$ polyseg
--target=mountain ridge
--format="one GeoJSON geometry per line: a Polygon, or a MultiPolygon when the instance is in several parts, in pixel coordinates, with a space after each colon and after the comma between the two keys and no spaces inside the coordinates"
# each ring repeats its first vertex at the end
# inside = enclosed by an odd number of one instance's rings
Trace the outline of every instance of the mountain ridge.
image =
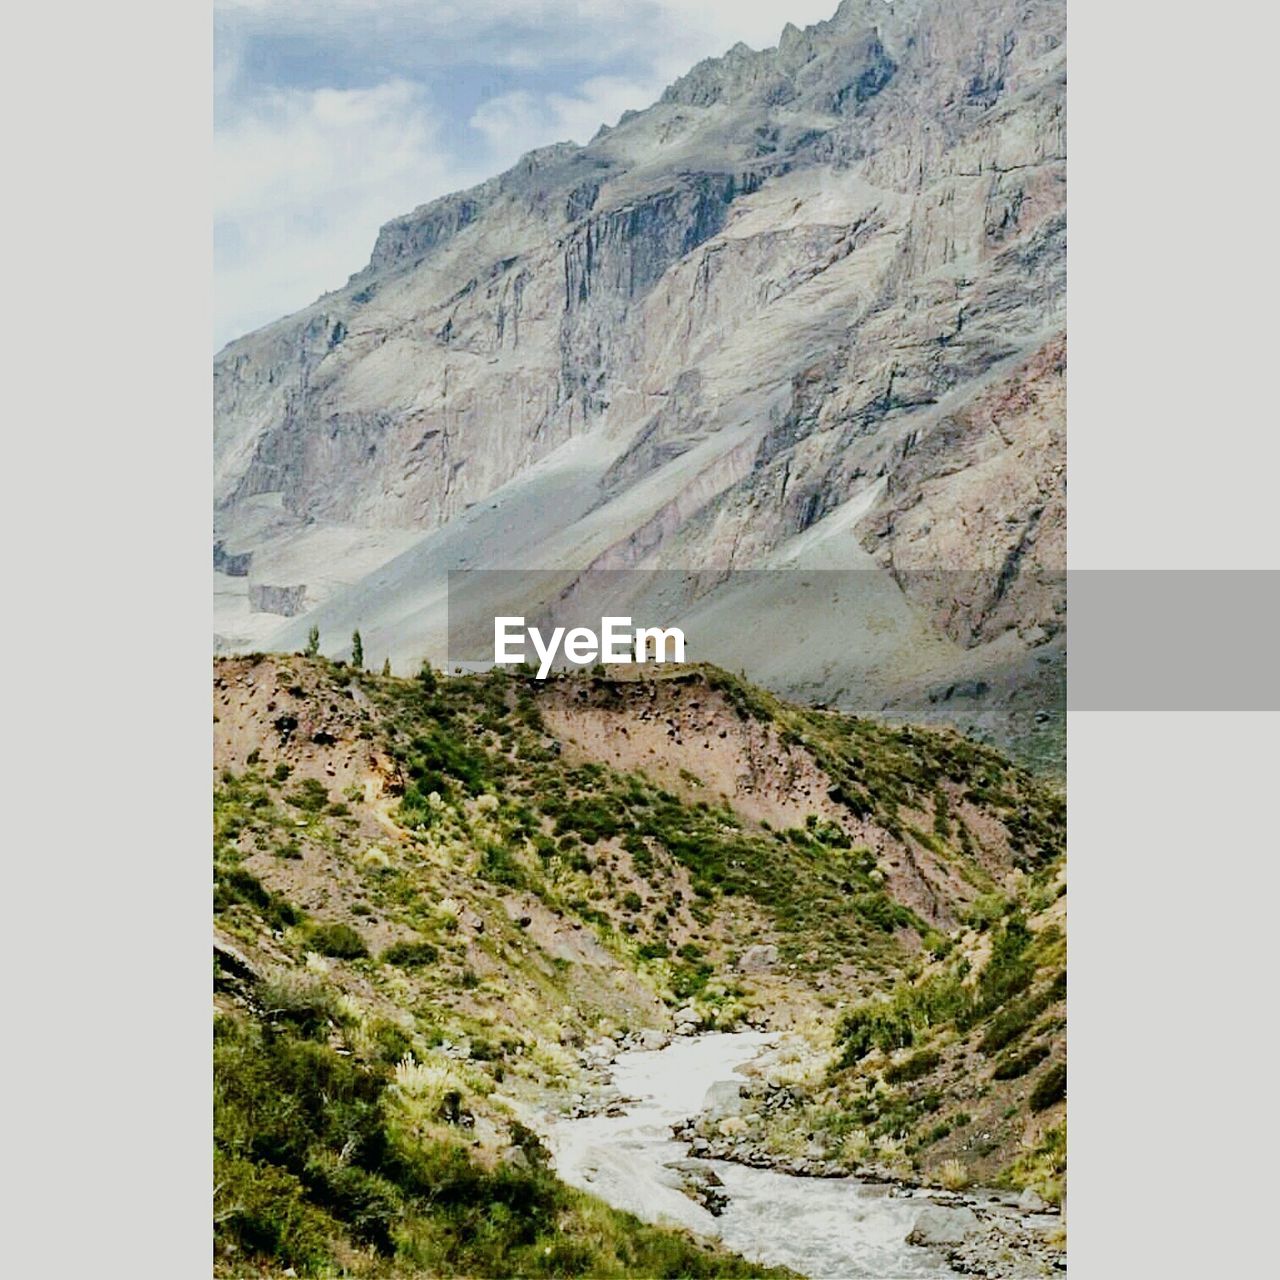
{"type": "MultiPolygon", "coordinates": [[[[737,50],[692,69],[647,110],[629,114],[585,145],[552,144],[477,187],[431,202],[383,227],[368,266],[311,307],[227,346],[217,364],[215,537],[249,564],[244,575],[215,574],[219,648],[296,647],[299,627],[345,636],[355,626],[402,670],[440,651],[439,602],[447,570],[472,566],[756,568],[792,540],[883,486],[873,508],[827,540],[826,557],[842,567],[963,569],[988,575],[976,614],[1000,615],[1032,643],[958,632],[929,689],[965,680],[1018,690],[1026,653],[1041,645],[1060,672],[1065,592],[1023,587],[1025,569],[1062,570],[1065,554],[1065,451],[1061,409],[1064,270],[1062,4],[921,0],[921,4],[844,4],[829,22],[786,30],[774,50],[737,50]],[[970,413],[993,375],[1039,364],[1039,402],[1028,404],[1026,378],[1012,377],[1000,404],[970,413]],[[264,601],[297,610],[296,621],[263,610],[264,601]],[[915,509],[948,515],[941,523],[907,517],[915,509]],[[921,468],[919,442],[943,464],[921,468]]],[[[924,694],[870,687],[858,710],[943,715],[924,694]]],[[[994,693],[974,725],[1009,745],[1039,730],[1008,727],[1014,714],[994,693]]]]}

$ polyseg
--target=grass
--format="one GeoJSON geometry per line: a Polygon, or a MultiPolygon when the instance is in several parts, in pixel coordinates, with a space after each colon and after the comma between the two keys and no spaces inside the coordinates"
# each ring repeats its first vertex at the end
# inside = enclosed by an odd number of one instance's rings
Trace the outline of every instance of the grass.
{"type": "MultiPolygon", "coordinates": [[[[262,749],[241,774],[223,773],[215,792],[215,904],[219,925],[261,965],[260,937],[274,962],[246,1008],[220,1017],[219,1077],[251,1077],[250,1133],[276,1123],[277,1103],[308,1131],[286,1150],[219,1140],[219,1271],[250,1276],[291,1266],[301,1274],[761,1275],[765,1272],[615,1213],[551,1179],[536,1147],[476,1092],[482,1082],[567,1084],[576,1068],[570,1046],[635,1017],[637,984],[673,1006],[694,1000],[710,1024],[729,1026],[767,998],[750,978],[738,986],[731,963],[753,941],[777,943],[783,973],[804,981],[851,964],[860,987],[887,993],[855,1005],[839,1023],[836,1059],[813,1129],[906,1161],[934,1142],[943,1161],[980,1128],[958,1112],[947,1071],[959,1044],[977,1068],[974,1116],[991,1081],[1037,1089],[1048,1068],[1038,1050],[1054,1034],[1062,945],[1026,921],[1053,901],[1062,830],[1054,796],[995,753],[951,733],[903,729],[788,706],[725,673],[689,671],[672,680],[700,699],[718,691],[744,725],[809,752],[828,775],[835,800],[989,891],[990,829],[972,821],[972,797],[1009,831],[1027,875],[1017,901],[988,891],[968,917],[984,960],[924,921],[888,890],[877,855],[817,811],[781,830],[749,819],[685,769],[677,796],[645,774],[572,759],[570,744],[551,741],[543,708],[556,690],[514,675],[409,680],[355,673],[318,661],[297,666],[295,695],[351,700],[351,681],[360,683],[359,735],[383,760],[390,815],[408,839],[372,832],[361,788],[336,791],[262,749]],[[529,914],[609,955],[599,969],[554,956],[511,908],[513,889],[538,901],[529,914]],[[471,1107],[526,1154],[519,1167],[476,1159],[461,1120],[471,1107]],[[444,1041],[471,1047],[458,1084],[395,1073],[406,1060],[435,1070],[444,1041]],[[318,1102],[294,1068],[305,1059],[324,1096],[318,1102]],[[364,938],[400,937],[371,961],[364,938]],[[311,951],[354,963],[326,966],[306,956],[311,951]],[[308,903],[312,919],[272,885],[308,903]],[[328,865],[342,877],[316,888],[328,865]]],[[[587,696],[626,715],[627,685],[604,676],[585,683],[587,696]]],[[[220,984],[221,1003],[240,1001],[247,981],[237,973],[220,984]]],[[[228,1093],[218,1104],[233,1118],[250,1104],[228,1093]]],[[[826,1007],[849,997],[849,983],[827,987],[826,1007]]],[[[1052,1181],[1040,1164],[1026,1176],[1052,1181]]]]}
{"type": "MultiPolygon", "coordinates": [[[[836,1054],[828,1079],[828,1100],[837,1099],[847,1123],[876,1141],[887,1138],[904,1143],[918,1173],[926,1165],[931,1180],[950,1187],[974,1176],[970,1158],[986,1163],[983,1177],[1014,1176],[1013,1170],[1030,1159],[1016,1144],[1023,1127],[1018,1119],[1048,1108],[1065,1096],[1065,1067],[1050,1064],[1036,1079],[1028,1095],[1018,1091],[1016,1083],[1050,1058],[1051,1047],[1042,1041],[1020,1050],[1016,1042],[1033,1028],[1042,1036],[1046,1011],[1054,1021],[1066,994],[1062,934],[1054,924],[1032,929],[1017,900],[985,905],[964,950],[948,948],[919,976],[901,979],[887,994],[852,1007],[836,1026],[836,1054]],[[971,1096],[985,1111],[981,1141],[965,1135],[934,1151],[971,1120],[968,1115],[936,1119],[932,1115],[957,1079],[974,1080],[974,1056],[998,1054],[1013,1045],[996,1060],[985,1083],[979,1075],[971,1096]],[[969,956],[977,938],[986,941],[985,959],[975,973],[969,956]],[[992,1164],[1003,1150],[1005,1163],[992,1164]]],[[[1029,1176],[1052,1191],[1059,1175],[1037,1167],[1029,1176]]],[[[1028,896],[1040,893],[1034,880],[1024,887],[1028,896]]]]}
{"type": "Polygon", "coordinates": [[[1035,980],[1046,951],[1056,945],[1056,936],[1036,938],[1018,913],[1007,917],[993,933],[992,951],[975,983],[966,982],[969,961],[963,959],[919,981],[901,981],[888,998],[865,1002],[846,1013],[837,1028],[838,1068],[853,1067],[875,1049],[887,1053],[910,1046],[934,1027],[952,1026],[964,1033],[989,1019],[979,1045],[984,1053],[996,1052],[1027,1030],[1047,1007],[1065,994],[1065,974],[1060,974],[1030,996],[1022,995],[1035,980]]]}
{"type": "Polygon", "coordinates": [[[525,1158],[486,1169],[470,1159],[465,1134],[439,1118],[454,1091],[448,1078],[409,1060],[392,1071],[309,1037],[297,1028],[271,1029],[243,1016],[223,1015],[215,1019],[215,1256],[220,1274],[249,1276],[292,1267],[299,1276],[412,1274],[486,1276],[593,1276],[784,1277],[785,1270],[757,1266],[675,1231],[650,1226],[565,1186],[552,1175],[538,1139],[522,1126],[512,1126],[512,1138],[525,1158]],[[424,1105],[434,1119],[421,1127],[424,1105]]]}
{"type": "Polygon", "coordinates": [[[1046,1130],[1039,1143],[1029,1152],[1025,1152],[1010,1166],[1001,1179],[1002,1184],[1018,1189],[1030,1187],[1050,1203],[1061,1204],[1064,1196],[1066,1165],[1066,1124],[1058,1124],[1046,1130]]]}

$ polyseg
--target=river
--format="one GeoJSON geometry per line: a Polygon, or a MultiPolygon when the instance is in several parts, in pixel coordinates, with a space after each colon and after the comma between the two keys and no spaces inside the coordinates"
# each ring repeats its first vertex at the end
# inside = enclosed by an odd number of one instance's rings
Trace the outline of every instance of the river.
{"type": "Polygon", "coordinates": [[[787,1266],[810,1278],[896,1280],[957,1276],[939,1253],[904,1242],[928,1202],[924,1195],[892,1194],[889,1187],[848,1178],[814,1179],[722,1161],[696,1161],[719,1176],[729,1204],[717,1217],[686,1195],[671,1162],[689,1160],[687,1146],[672,1139],[670,1125],[698,1113],[712,1084],[742,1078],[737,1070],[777,1039],[769,1033],[741,1031],[678,1039],[664,1050],[623,1052],[612,1067],[614,1086],[626,1101],[624,1114],[553,1119],[547,1139],[558,1174],[568,1182],[646,1220],[684,1226],[700,1234],[720,1238],[730,1248],[753,1261],[787,1266]]]}

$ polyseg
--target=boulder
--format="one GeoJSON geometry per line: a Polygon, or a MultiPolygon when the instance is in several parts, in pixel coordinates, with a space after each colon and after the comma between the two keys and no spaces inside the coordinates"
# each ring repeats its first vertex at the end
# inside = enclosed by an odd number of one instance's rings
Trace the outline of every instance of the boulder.
{"type": "Polygon", "coordinates": [[[741,1114],[744,1109],[744,1100],[741,1095],[741,1085],[736,1081],[720,1081],[711,1085],[704,1097],[703,1110],[709,1112],[715,1119],[741,1114]]]}
{"type": "Polygon", "coordinates": [[[779,958],[777,946],[769,944],[756,944],[747,948],[738,960],[736,967],[739,972],[745,973],[766,971],[776,966],[779,958]]]}
{"type": "Polygon", "coordinates": [[[1043,1212],[1048,1208],[1047,1203],[1032,1187],[1026,1187],[1018,1198],[1017,1205],[1021,1210],[1034,1213],[1043,1212]]]}
{"type": "Polygon", "coordinates": [[[905,1240],[911,1245],[930,1246],[958,1244],[979,1228],[979,1220],[972,1210],[964,1207],[953,1209],[937,1207],[929,1207],[922,1212],[905,1240]]]}
{"type": "Polygon", "coordinates": [[[696,1010],[690,1006],[685,1006],[676,1012],[674,1016],[676,1034],[689,1034],[702,1026],[702,1015],[696,1010]]]}
{"type": "Polygon", "coordinates": [[[653,1051],[665,1048],[670,1042],[670,1037],[664,1032],[654,1029],[644,1029],[638,1033],[637,1042],[641,1049],[653,1051]]]}

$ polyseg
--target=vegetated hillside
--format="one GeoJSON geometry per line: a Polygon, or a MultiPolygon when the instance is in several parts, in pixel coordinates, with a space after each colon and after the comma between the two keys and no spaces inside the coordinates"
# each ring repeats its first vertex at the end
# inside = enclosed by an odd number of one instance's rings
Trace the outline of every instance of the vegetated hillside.
{"type": "MultiPolygon", "coordinates": [[[[540,1145],[503,1099],[555,1096],[578,1079],[582,1047],[606,1035],[751,1023],[786,1029],[822,1059],[823,1074],[792,1082],[796,1101],[844,1166],[879,1165],[929,1178],[962,1157],[976,1177],[1045,1182],[1035,1137],[1062,1104],[1041,1105],[1062,1050],[1055,1012],[1063,830],[1062,798],[995,753],[946,730],[899,729],[790,705],[711,667],[572,676],[541,683],[521,673],[401,679],[292,655],[219,660],[215,666],[215,923],[218,1269],[253,1275],[261,1261],[317,1273],[330,1265],[368,1274],[760,1274],[717,1250],[638,1224],[562,1186],[546,1171],[540,1145]]],[[[800,1129],[778,1119],[729,1156],[787,1151],[800,1129]]]]}
{"type": "Polygon", "coordinates": [[[688,71],[647,110],[630,113],[582,146],[564,142],[528,154],[504,174],[391,220],[351,281],[303,310],[229,344],[215,362],[215,629],[222,649],[297,648],[314,620],[329,637],[360,627],[371,650],[410,673],[424,656],[444,661],[443,587],[448,570],[494,567],[737,569],[771,567],[890,570],[921,615],[912,643],[937,659],[905,690],[894,668],[856,667],[857,645],[833,669],[782,626],[766,647],[785,656],[766,683],[793,693],[824,682],[823,698],[874,713],[890,698],[904,719],[932,716],[985,730],[1032,761],[1060,752],[1065,582],[1065,3],[1045,0],[844,0],[828,22],[784,29],[775,49],[735,48],[688,71]]]}

